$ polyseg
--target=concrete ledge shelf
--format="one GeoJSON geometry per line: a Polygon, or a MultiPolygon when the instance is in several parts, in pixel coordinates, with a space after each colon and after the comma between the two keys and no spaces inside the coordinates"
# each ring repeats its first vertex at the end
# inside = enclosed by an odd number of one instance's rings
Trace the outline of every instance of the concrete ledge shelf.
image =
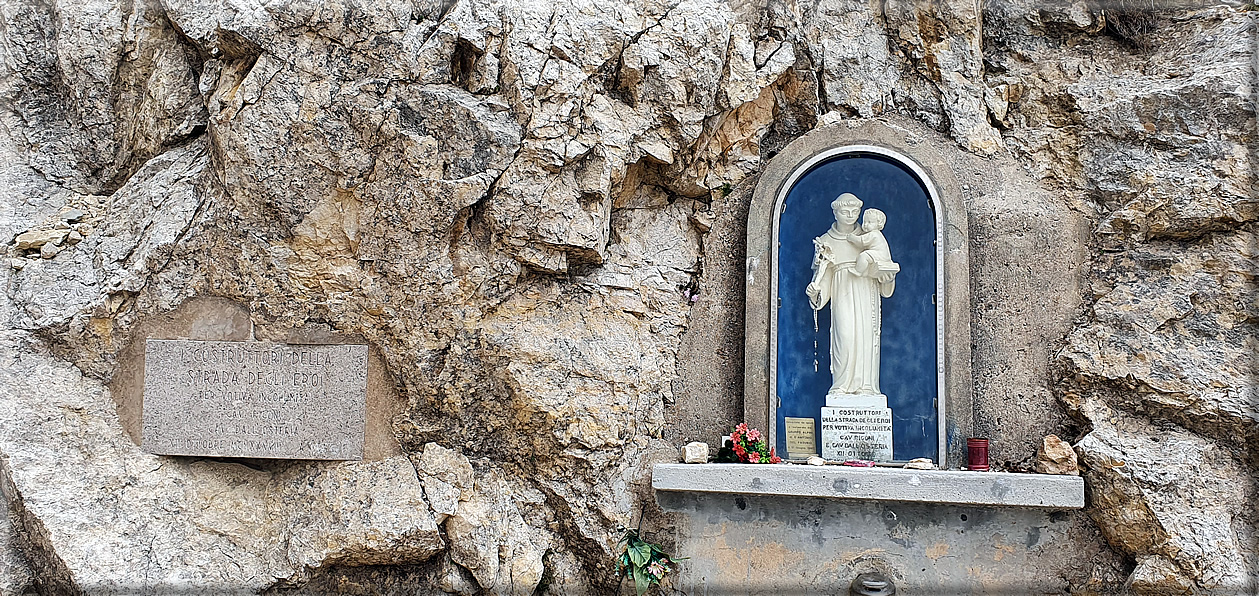
{"type": "Polygon", "coordinates": [[[655,490],[774,495],[827,498],[1063,509],[1077,509],[1084,507],[1084,481],[1078,476],[932,470],[913,470],[896,468],[757,464],[658,464],[653,467],[652,484],[655,490]]]}

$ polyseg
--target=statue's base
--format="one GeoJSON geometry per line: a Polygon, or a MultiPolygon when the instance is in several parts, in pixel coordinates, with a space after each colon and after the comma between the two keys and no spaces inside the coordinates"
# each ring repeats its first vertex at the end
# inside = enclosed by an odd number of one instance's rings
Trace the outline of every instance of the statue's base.
{"type": "Polygon", "coordinates": [[[821,412],[822,440],[822,457],[828,460],[839,461],[854,459],[888,462],[893,461],[892,426],[892,409],[884,407],[864,408],[848,408],[822,407],[821,412]]]}
{"type": "Polygon", "coordinates": [[[887,408],[887,397],[883,394],[849,394],[835,392],[826,394],[826,407],[831,408],[853,408],[864,409],[887,408]]]}

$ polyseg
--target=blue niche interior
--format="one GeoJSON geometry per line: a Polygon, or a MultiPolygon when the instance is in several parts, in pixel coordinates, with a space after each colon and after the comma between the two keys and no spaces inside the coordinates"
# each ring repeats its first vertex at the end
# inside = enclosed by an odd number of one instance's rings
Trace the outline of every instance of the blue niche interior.
{"type": "Polygon", "coordinates": [[[812,277],[813,238],[825,233],[835,220],[829,204],[843,192],[853,193],[863,201],[862,209],[877,208],[887,215],[885,234],[894,261],[901,265],[893,295],[882,302],[880,387],[893,411],[893,456],[899,462],[919,457],[938,458],[936,309],[932,299],[936,284],[935,211],[923,183],[907,168],[878,154],[845,154],[817,165],[798,180],[787,194],[779,222],[777,353],[777,451],[785,455],[785,416],[815,419],[816,453],[820,453],[820,411],[831,383],[829,367],[830,305],[818,312],[816,334],[813,314],[804,290],[812,277]]]}

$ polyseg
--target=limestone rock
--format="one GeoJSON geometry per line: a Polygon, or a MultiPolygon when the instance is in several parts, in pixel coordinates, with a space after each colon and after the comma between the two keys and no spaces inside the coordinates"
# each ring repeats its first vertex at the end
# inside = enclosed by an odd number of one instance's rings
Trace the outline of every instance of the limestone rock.
{"type": "Polygon", "coordinates": [[[20,332],[7,332],[2,338],[3,423],[0,427],[0,447],[6,455],[6,494],[12,494],[18,530],[35,574],[45,589],[94,591],[196,589],[209,593],[253,593],[283,580],[299,580],[307,567],[339,563],[420,562],[443,549],[444,543],[425,501],[413,467],[403,456],[377,462],[330,464],[295,462],[271,473],[232,463],[152,456],[141,452],[119,428],[112,401],[98,382],[85,377],[72,367],[56,363],[39,342],[20,332]],[[135,568],[150,569],[144,577],[134,575],[135,568]],[[53,412],[76,411],[69,419],[53,412]],[[165,554],[158,559],[149,555],[156,549],[165,554]],[[61,515],[72,506],[77,515],[61,515]]]}
{"type": "Polygon", "coordinates": [[[470,500],[474,487],[474,471],[470,462],[461,455],[436,443],[427,443],[415,462],[415,467],[420,476],[426,498],[439,518],[438,523],[444,522],[447,517],[458,513],[458,502],[470,500]]]}
{"type": "MultiPolygon", "coordinates": [[[[61,324],[78,319],[80,324],[89,310],[124,292],[134,292],[145,286],[152,269],[188,229],[192,218],[204,198],[204,178],[209,160],[207,141],[200,139],[149,161],[122,187],[112,195],[108,219],[101,229],[76,245],[71,257],[57,259],[22,269],[12,282],[11,293],[21,312],[15,324],[24,329],[61,324]]],[[[69,230],[58,231],[63,239],[69,230]]]]}
{"type": "Polygon", "coordinates": [[[63,240],[68,234],[68,230],[57,230],[34,230],[22,233],[16,237],[16,248],[19,250],[34,250],[39,249],[46,244],[60,245],[63,240]]]}
{"type": "MultiPolygon", "coordinates": [[[[874,3],[524,1],[269,3],[180,1],[148,2],[13,2],[0,12],[0,234],[14,266],[0,269],[0,460],[23,551],[45,592],[183,589],[196,577],[214,593],[251,593],[324,575],[333,566],[426,563],[442,588],[458,593],[531,593],[547,580],[555,593],[611,593],[613,531],[653,499],[645,469],[676,454],[661,435],[685,424],[678,373],[714,361],[740,364],[737,323],[722,328],[724,354],[686,337],[701,321],[738,321],[742,314],[744,190],[778,148],[817,125],[892,114],[925,123],[979,156],[1009,150],[1026,172],[955,172],[969,181],[974,271],[976,335],[976,415],[1025,447],[1063,425],[1064,408],[1093,431],[1081,442],[1097,523],[1121,553],[1138,561],[1132,590],[1174,585],[1226,592],[1256,567],[1246,511],[1253,472],[1229,453],[1254,440],[1254,182],[1250,159],[1254,128],[1249,14],[1227,6],[1184,10],[1164,24],[1149,55],[1136,55],[1106,35],[1087,3],[874,3]],[[355,464],[197,462],[144,455],[125,437],[105,385],[144,321],[205,295],[246,304],[252,322],[279,330],[322,324],[371,343],[411,406],[392,426],[408,456],[355,464]],[[47,260],[14,253],[66,245],[72,228],[83,240],[47,260]],[[1064,347],[1051,371],[1049,346],[1064,347]]],[[[1092,532],[1079,533],[1105,570],[1063,570],[1092,588],[1118,564],[1092,532]]],[[[736,372],[722,378],[722,405],[694,419],[707,426],[742,407],[736,372]]]]}
{"type": "Polygon", "coordinates": [[[415,469],[407,458],[396,456],[384,460],[323,467],[310,467],[273,479],[276,485],[287,488],[280,498],[281,503],[294,508],[286,512],[291,530],[288,547],[288,560],[312,568],[338,564],[359,566],[363,565],[419,563],[443,551],[446,546],[422,491],[415,469]],[[303,504],[301,510],[293,506],[303,504]]]}
{"type": "Polygon", "coordinates": [[[1181,571],[1174,562],[1161,555],[1141,556],[1135,569],[1126,583],[1126,587],[1134,594],[1166,596],[1189,594],[1194,593],[1194,584],[1181,571]]]}
{"type": "Polygon", "coordinates": [[[1083,61],[1073,57],[1065,44],[1032,29],[1019,30],[1041,19],[1023,17],[1043,7],[1011,2],[993,7],[998,12],[1012,10],[1005,18],[990,18],[984,35],[1013,52],[990,55],[1006,72],[998,81],[1016,87],[1018,99],[1006,120],[1013,126],[1006,141],[1037,157],[1029,161],[1029,167],[1097,196],[1099,240],[1113,246],[1158,237],[1193,238],[1207,231],[1221,231],[1259,217],[1254,189],[1255,180],[1245,148],[1255,129],[1254,113],[1245,100],[1251,86],[1251,48],[1235,33],[1250,27],[1243,16],[1231,9],[1190,10],[1181,16],[1187,25],[1179,28],[1158,28],[1150,34],[1151,51],[1138,62],[1129,61],[1126,50],[1101,40],[1095,46],[1107,59],[1083,61]],[[1050,96],[1069,98],[1064,109],[1054,108],[1050,96]],[[1186,64],[1204,64],[1210,67],[1189,69],[1186,64]],[[1063,155],[1059,160],[1043,159],[1050,154],[1063,155]]]}
{"type": "Polygon", "coordinates": [[[529,595],[533,593],[543,574],[543,557],[550,542],[549,532],[532,527],[523,516],[522,507],[540,504],[544,498],[535,491],[513,490],[508,481],[496,472],[478,478],[468,500],[459,503],[458,511],[446,520],[445,527],[451,543],[451,557],[454,562],[470,571],[479,586],[489,594],[529,595]]]}
{"type": "Polygon", "coordinates": [[[88,213],[81,209],[73,208],[69,208],[59,212],[59,219],[65,222],[74,223],[78,222],[88,215],[88,213]]]}
{"type": "Polygon", "coordinates": [[[205,109],[195,85],[197,55],[170,26],[160,3],[129,4],[107,0],[83,2],[17,3],[5,15],[8,45],[5,82],[0,83],[0,95],[11,109],[2,116],[26,151],[24,162],[74,191],[84,193],[118,187],[143,161],[193,136],[205,125],[205,109]]]}
{"type": "Polygon", "coordinates": [[[1234,454],[1211,441],[1168,424],[1152,424],[1087,400],[1084,405],[1097,426],[1077,444],[1090,488],[1089,512],[1109,541],[1144,561],[1132,575],[1131,583],[1150,589],[1190,583],[1213,592],[1242,592],[1253,587],[1253,568],[1259,560],[1255,547],[1255,511],[1249,504],[1255,496],[1255,482],[1234,454]]]}
{"type": "Polygon", "coordinates": [[[437,585],[442,591],[451,594],[458,594],[462,596],[473,596],[479,592],[480,588],[467,570],[454,563],[448,555],[442,565],[442,575],[437,585]]]}
{"type": "Polygon", "coordinates": [[[1073,187],[1095,189],[1094,199],[1077,207],[1097,214],[1096,242],[1107,250],[1095,254],[1090,279],[1093,307],[1068,335],[1060,360],[1064,367],[1063,402],[1092,429],[1077,449],[1098,504],[1095,517],[1110,542],[1139,562],[1129,581],[1134,593],[1231,592],[1252,590],[1256,565],[1249,509],[1242,505],[1253,489],[1253,472],[1228,454],[1255,441],[1254,358],[1256,337],[1253,275],[1255,200],[1253,167],[1243,165],[1256,120],[1242,98],[1254,81],[1248,72],[1251,50],[1230,33],[1249,26],[1235,10],[1204,9],[1181,12],[1186,26],[1150,32],[1151,49],[1138,70],[1125,64],[1123,47],[1111,47],[1103,69],[1075,61],[1044,61],[1051,55],[1065,56],[1054,42],[1026,45],[1022,34],[1007,30],[997,35],[1031,51],[1041,76],[1015,76],[1023,85],[1008,122],[1067,122],[1066,115],[1035,99],[1062,92],[1072,99],[1073,123],[1044,135],[1013,132],[1029,155],[1072,155],[1066,160],[1029,159],[1029,167],[1073,187]],[[1203,522],[1190,530],[1189,511],[1203,522]],[[1210,68],[1186,69],[1184,65],[1200,61],[1210,68]]]}
{"type": "Polygon", "coordinates": [[[1063,441],[1055,435],[1047,435],[1038,449],[1035,471],[1042,474],[1071,475],[1079,475],[1076,453],[1069,444],[1063,441]]]}
{"type": "Polygon", "coordinates": [[[9,513],[8,500],[4,495],[4,490],[0,490],[0,519],[0,595],[7,596],[16,596],[31,593],[34,587],[33,582],[34,578],[17,541],[17,536],[9,513]]]}
{"type": "Polygon", "coordinates": [[[929,458],[915,458],[906,463],[903,467],[907,469],[917,469],[928,470],[935,469],[935,463],[929,458]]]}
{"type": "Polygon", "coordinates": [[[691,442],[681,448],[681,460],[685,463],[708,463],[709,449],[707,444],[702,442],[691,442]]]}
{"type": "Polygon", "coordinates": [[[1088,30],[1093,30],[1100,19],[1104,25],[1104,17],[1093,15],[1086,3],[1077,0],[1073,1],[1047,2],[1043,4],[1037,12],[1037,17],[1040,22],[1049,27],[1060,27],[1065,29],[1088,30]]]}
{"type": "MultiPolygon", "coordinates": [[[[413,459],[427,498],[433,505],[450,541],[449,562],[468,572],[480,588],[491,594],[532,594],[543,575],[543,555],[554,538],[548,530],[534,526],[539,521],[527,515],[530,504],[535,506],[543,501],[542,494],[523,486],[515,486],[496,471],[475,471],[472,463],[461,453],[429,442],[413,459]]],[[[452,592],[463,593],[472,590],[458,569],[448,566],[443,581],[452,592]]]]}
{"type": "Polygon", "coordinates": [[[858,5],[841,2],[824,2],[793,16],[801,25],[815,62],[823,66],[822,82],[827,100],[832,106],[865,117],[900,110],[911,111],[933,126],[949,126],[951,134],[965,147],[987,155],[1001,148],[1002,140],[986,120],[979,34],[981,15],[973,4],[947,2],[936,10],[923,10],[914,4],[858,5]]]}
{"type": "Polygon", "coordinates": [[[1112,255],[1102,262],[1115,275],[1094,306],[1095,321],[1078,326],[1068,338],[1062,357],[1086,382],[1106,384],[1124,388],[1110,397],[1116,404],[1134,406],[1139,403],[1184,426],[1210,436],[1227,429],[1221,438],[1253,436],[1256,418],[1252,372],[1255,365],[1255,332],[1250,320],[1257,307],[1247,299],[1254,287],[1245,277],[1256,254],[1255,234],[1247,230],[1207,237],[1188,256],[1176,245],[1152,241],[1137,251],[1112,255]]]}

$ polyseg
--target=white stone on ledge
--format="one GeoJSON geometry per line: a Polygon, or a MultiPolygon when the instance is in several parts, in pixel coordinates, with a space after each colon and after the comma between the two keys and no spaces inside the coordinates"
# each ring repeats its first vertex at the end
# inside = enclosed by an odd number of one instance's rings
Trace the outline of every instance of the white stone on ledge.
{"type": "Polygon", "coordinates": [[[1084,480],[1078,476],[934,470],[915,470],[898,468],[753,464],[658,464],[653,467],[652,485],[655,490],[753,494],[993,506],[1076,509],[1084,507],[1084,480]]]}

